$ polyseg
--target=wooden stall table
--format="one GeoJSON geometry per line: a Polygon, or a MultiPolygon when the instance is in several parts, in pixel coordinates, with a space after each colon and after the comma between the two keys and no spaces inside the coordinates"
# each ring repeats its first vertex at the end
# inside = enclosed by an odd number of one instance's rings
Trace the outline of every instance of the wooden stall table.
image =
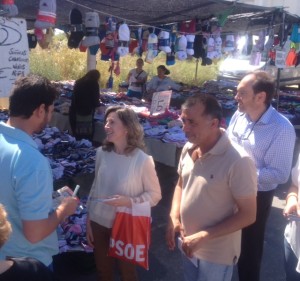
{"type": "Polygon", "coordinates": [[[154,161],[158,162],[171,167],[177,167],[181,151],[181,148],[179,148],[173,143],[165,143],[160,140],[152,138],[145,138],[145,142],[147,151],[147,153],[153,157],[154,161]]]}
{"type": "Polygon", "coordinates": [[[59,130],[63,132],[68,131],[70,135],[72,132],[69,120],[69,115],[67,115],[54,111],[52,115],[52,117],[49,123],[49,126],[53,127],[57,127],[59,130]]]}

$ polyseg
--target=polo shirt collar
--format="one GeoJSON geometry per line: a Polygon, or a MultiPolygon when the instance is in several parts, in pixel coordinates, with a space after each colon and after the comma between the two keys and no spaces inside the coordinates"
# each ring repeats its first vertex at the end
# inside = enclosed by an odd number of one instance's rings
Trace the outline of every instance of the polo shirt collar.
{"type": "Polygon", "coordinates": [[[38,149],[38,145],[37,144],[33,139],[32,137],[22,130],[11,126],[1,121],[0,124],[0,133],[3,133],[11,137],[20,141],[25,142],[37,149],[38,149]]]}
{"type": "Polygon", "coordinates": [[[205,155],[210,155],[208,154],[215,155],[219,155],[224,154],[227,150],[230,143],[230,142],[226,133],[225,134],[225,130],[221,128],[221,130],[220,128],[222,134],[220,138],[213,148],[211,150],[204,154],[205,155]]]}

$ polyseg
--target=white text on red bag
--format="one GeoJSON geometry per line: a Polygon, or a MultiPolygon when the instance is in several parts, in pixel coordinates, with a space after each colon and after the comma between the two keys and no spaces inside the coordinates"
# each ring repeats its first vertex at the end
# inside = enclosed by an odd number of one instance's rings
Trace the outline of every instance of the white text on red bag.
{"type": "Polygon", "coordinates": [[[139,265],[147,269],[149,268],[148,259],[148,252],[150,244],[150,215],[151,211],[149,201],[137,204],[132,202],[132,208],[122,207],[118,207],[115,220],[112,228],[112,232],[110,240],[110,246],[108,255],[114,257],[124,260],[131,263],[139,265]]]}

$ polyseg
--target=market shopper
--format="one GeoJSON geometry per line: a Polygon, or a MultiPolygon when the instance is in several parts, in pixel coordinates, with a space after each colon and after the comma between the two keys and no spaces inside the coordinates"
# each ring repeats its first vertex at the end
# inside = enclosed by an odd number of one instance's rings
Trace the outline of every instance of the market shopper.
{"type": "Polygon", "coordinates": [[[283,212],[284,216],[290,220],[285,229],[284,237],[285,259],[285,263],[286,281],[296,281],[300,280],[300,226],[299,222],[300,218],[300,179],[300,154],[298,160],[295,166],[292,170],[292,175],[291,177],[292,183],[288,191],[286,199],[286,205],[283,212]]]}
{"type": "Polygon", "coordinates": [[[127,96],[131,97],[135,97],[141,99],[143,95],[144,89],[145,91],[145,86],[147,79],[148,74],[143,70],[143,68],[144,62],[142,58],[138,58],[136,61],[136,68],[130,70],[127,77],[127,81],[129,85],[128,89],[127,96]]]}
{"type": "Polygon", "coordinates": [[[95,111],[100,105],[100,89],[99,85],[100,73],[98,70],[94,69],[87,72],[84,76],[77,80],[75,82],[71,103],[69,115],[69,118],[72,131],[73,134],[77,140],[84,139],[93,140],[94,130],[94,115],[95,111]]]}
{"type": "Polygon", "coordinates": [[[107,256],[110,240],[110,236],[116,212],[116,207],[121,206],[130,207],[132,201],[137,203],[148,201],[152,207],[157,204],[161,198],[161,192],[159,183],[152,157],[148,155],[144,152],[143,129],[139,123],[138,118],[134,111],[128,108],[123,108],[119,106],[108,107],[105,113],[105,129],[107,137],[102,147],[97,149],[95,179],[89,195],[88,206],[87,238],[90,246],[94,247],[94,252],[98,275],[98,281],[103,280],[110,281],[114,280],[114,265],[117,264],[121,272],[122,281],[129,281],[137,280],[135,266],[124,261],[107,256]],[[114,198],[108,202],[99,202],[99,199],[108,197],[114,198]]]}
{"type": "Polygon", "coordinates": [[[271,209],[274,192],[278,185],[286,182],[289,176],[292,163],[295,140],[295,131],[291,123],[284,116],[279,113],[272,107],[271,103],[275,90],[275,84],[272,78],[264,71],[256,71],[245,76],[238,85],[235,98],[238,103],[238,109],[231,119],[227,132],[232,142],[238,144],[243,147],[255,162],[258,178],[257,211],[256,222],[242,230],[242,241],[241,256],[238,263],[239,281],[259,281],[260,268],[263,252],[264,236],[266,223],[271,209]]]}
{"type": "Polygon", "coordinates": [[[57,93],[50,81],[38,75],[29,74],[28,76],[20,77],[16,80],[9,99],[9,118],[7,123],[0,122],[0,176],[1,180],[0,189],[0,203],[4,205],[8,214],[8,218],[12,226],[12,235],[5,245],[0,250],[0,260],[4,260],[8,257],[32,257],[42,262],[47,266],[52,266],[52,256],[58,253],[58,245],[56,229],[60,222],[76,210],[79,201],[75,198],[64,199],[57,209],[53,211],[52,204],[53,178],[48,159],[40,153],[32,135],[44,129],[51,117],[54,108],[53,103],[57,93]]]}
{"type": "MultiPolygon", "coordinates": [[[[49,268],[39,261],[32,258],[23,257],[21,258],[9,258],[6,260],[0,260],[0,281],[16,281],[20,280],[41,281],[54,281],[54,275],[49,268]]],[[[11,226],[7,218],[7,214],[3,206],[0,203],[0,249],[6,242],[11,234],[11,226]]]]}
{"type": "Polygon", "coordinates": [[[156,92],[168,90],[175,90],[179,91],[182,89],[182,85],[175,83],[170,77],[166,76],[170,74],[169,68],[168,70],[164,65],[159,65],[157,68],[157,76],[155,76],[147,83],[146,88],[145,98],[148,100],[151,100],[154,92],[156,92]]]}
{"type": "Polygon", "coordinates": [[[178,169],[179,179],[174,192],[166,238],[169,249],[175,249],[175,233],[179,231],[182,242],[183,257],[183,269],[185,281],[205,280],[210,281],[231,281],[233,266],[237,261],[240,253],[241,233],[242,228],[254,222],[256,213],[256,192],[257,178],[254,163],[245,151],[239,147],[231,144],[224,130],[219,127],[222,115],[222,110],[217,100],[214,97],[204,94],[188,98],[182,106],[182,113],[183,129],[188,139],[188,143],[184,147],[181,154],[178,169]],[[194,257],[194,264],[188,259],[194,257]]]}

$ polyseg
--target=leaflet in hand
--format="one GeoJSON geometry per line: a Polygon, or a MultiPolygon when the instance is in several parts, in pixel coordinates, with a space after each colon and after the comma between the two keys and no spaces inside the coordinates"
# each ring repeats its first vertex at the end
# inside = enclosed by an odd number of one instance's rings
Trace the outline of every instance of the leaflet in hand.
{"type": "Polygon", "coordinates": [[[182,244],[183,242],[181,238],[182,237],[178,237],[178,248],[191,262],[195,267],[198,267],[198,262],[196,257],[194,257],[190,258],[186,256],[182,248],[182,244]]]}
{"type": "Polygon", "coordinates": [[[113,197],[111,198],[101,198],[93,197],[88,200],[92,201],[97,202],[103,203],[101,202],[106,202],[111,201],[117,199],[113,197]]]}
{"type": "Polygon", "coordinates": [[[73,192],[72,189],[67,186],[65,186],[61,188],[55,191],[54,190],[52,194],[53,202],[53,209],[56,209],[61,203],[64,198],[71,197],[73,196],[73,192]]]}

